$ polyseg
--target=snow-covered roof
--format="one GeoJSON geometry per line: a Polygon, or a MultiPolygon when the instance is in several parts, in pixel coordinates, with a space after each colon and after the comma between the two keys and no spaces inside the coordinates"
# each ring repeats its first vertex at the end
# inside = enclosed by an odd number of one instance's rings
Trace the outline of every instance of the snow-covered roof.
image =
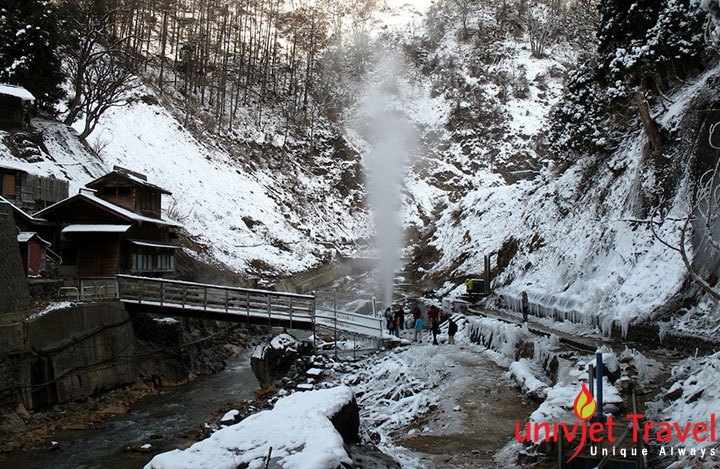
{"type": "Polygon", "coordinates": [[[151,183],[139,176],[138,174],[128,170],[117,168],[111,172],[100,177],[85,185],[86,187],[91,188],[102,185],[102,182],[114,176],[118,176],[133,184],[152,189],[161,193],[171,195],[171,192],[161,187],[151,183]]]}
{"type": "Polygon", "coordinates": [[[17,236],[17,241],[20,243],[25,243],[29,241],[34,237],[35,237],[42,243],[50,247],[51,243],[45,240],[34,232],[20,232],[17,236]]]}
{"type": "Polygon", "coordinates": [[[0,196],[0,203],[6,203],[11,206],[12,210],[17,214],[21,215],[23,217],[27,220],[34,222],[46,222],[46,220],[36,217],[24,211],[11,202],[4,198],[5,197],[0,196]]]}
{"type": "Polygon", "coordinates": [[[82,191],[74,196],[56,203],[36,213],[36,216],[41,216],[55,209],[59,206],[67,203],[78,198],[83,199],[102,207],[112,212],[121,217],[134,222],[143,223],[143,222],[152,223],[163,226],[174,227],[182,227],[182,225],[174,222],[161,219],[144,216],[114,204],[98,197],[92,193],[86,191],[82,191]]]}
{"type": "Polygon", "coordinates": [[[62,233],[66,234],[71,233],[123,233],[129,230],[132,225],[104,224],[76,224],[72,225],[69,225],[62,230],[62,233]]]}
{"type": "Polygon", "coordinates": [[[174,249],[179,249],[182,247],[180,246],[168,243],[164,243],[155,241],[133,240],[127,240],[132,243],[139,246],[159,248],[174,249]]]}
{"type": "Polygon", "coordinates": [[[7,84],[0,84],[0,94],[8,95],[17,97],[25,101],[35,101],[35,97],[28,91],[24,88],[20,86],[7,84]]]}

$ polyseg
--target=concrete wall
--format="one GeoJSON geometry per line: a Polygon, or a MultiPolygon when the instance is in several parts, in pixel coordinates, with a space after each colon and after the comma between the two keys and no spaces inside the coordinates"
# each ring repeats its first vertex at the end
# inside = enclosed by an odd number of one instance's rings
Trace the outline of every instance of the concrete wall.
{"type": "Polygon", "coordinates": [[[372,259],[341,259],[341,260],[326,264],[314,269],[296,274],[295,276],[281,280],[275,286],[276,291],[299,293],[304,294],[331,283],[343,276],[352,275],[367,272],[375,267],[377,261],[372,259]]]}
{"type": "Polygon", "coordinates": [[[67,308],[54,310],[26,322],[23,329],[23,350],[5,351],[21,356],[18,366],[17,377],[25,407],[35,408],[71,400],[136,381],[137,369],[135,358],[135,338],[129,317],[121,303],[109,301],[77,305],[67,308]]]}
{"type": "Polygon", "coordinates": [[[10,313],[28,310],[30,300],[28,286],[17,241],[17,232],[12,210],[9,204],[0,201],[0,314],[10,313]]]}

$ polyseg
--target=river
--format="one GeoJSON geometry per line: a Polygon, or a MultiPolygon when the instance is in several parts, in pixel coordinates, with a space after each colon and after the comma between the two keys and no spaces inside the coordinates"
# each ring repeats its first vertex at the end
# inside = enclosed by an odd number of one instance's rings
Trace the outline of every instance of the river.
{"type": "Polygon", "coordinates": [[[55,436],[60,449],[53,451],[38,451],[27,453],[14,453],[4,458],[0,456],[0,467],[29,469],[40,468],[66,469],[93,468],[136,469],[144,466],[156,454],[171,450],[187,442],[180,434],[186,429],[197,429],[204,423],[212,420],[214,412],[231,402],[240,402],[254,398],[258,383],[250,367],[249,355],[245,354],[240,358],[229,363],[226,369],[213,375],[201,376],[184,386],[163,389],[163,393],[149,396],[135,403],[127,414],[109,418],[101,429],[65,431],[55,436]],[[152,450],[146,453],[124,452],[123,447],[127,445],[141,445],[152,444],[152,450]]]}

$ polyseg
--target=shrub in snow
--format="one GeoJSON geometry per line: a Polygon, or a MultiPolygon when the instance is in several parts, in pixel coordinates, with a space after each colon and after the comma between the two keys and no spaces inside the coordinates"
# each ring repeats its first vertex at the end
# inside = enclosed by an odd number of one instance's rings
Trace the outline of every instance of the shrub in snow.
{"type": "MultiPolygon", "coordinates": [[[[674,422],[683,427],[688,423],[707,422],[713,413],[717,414],[718,404],[720,400],[720,381],[718,377],[720,370],[720,351],[710,356],[699,358],[689,358],[682,361],[672,369],[670,380],[670,389],[660,398],[653,402],[647,404],[646,419],[654,421],[674,422]],[[673,399],[669,402],[665,399],[673,399]]],[[[710,468],[718,467],[720,463],[720,454],[716,450],[715,455],[711,455],[709,451],[701,458],[702,448],[707,450],[717,445],[717,441],[693,442],[693,446],[696,450],[696,455],[687,455],[673,463],[665,462],[664,467],[676,469],[685,467],[710,468]]]]}

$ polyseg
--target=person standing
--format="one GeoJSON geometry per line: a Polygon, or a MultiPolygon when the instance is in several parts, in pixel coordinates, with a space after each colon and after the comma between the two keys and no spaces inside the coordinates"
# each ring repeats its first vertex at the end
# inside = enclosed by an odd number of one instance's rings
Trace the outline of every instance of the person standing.
{"type": "Polygon", "coordinates": [[[394,332],[394,317],[393,315],[390,307],[388,307],[385,312],[384,316],[386,321],[386,325],[389,334],[393,334],[394,332]]]}
{"type": "Polygon", "coordinates": [[[438,345],[437,336],[440,332],[440,323],[438,319],[436,318],[432,320],[431,325],[433,337],[433,343],[434,345],[438,345]]]}
{"type": "Polygon", "coordinates": [[[411,310],[411,312],[413,316],[413,321],[417,320],[422,315],[419,307],[416,303],[411,310]]]}
{"type": "Polygon", "coordinates": [[[529,309],[528,298],[526,291],[522,291],[521,296],[521,309],[523,318],[523,322],[527,322],[528,320],[528,313],[529,309]]]}
{"type": "Polygon", "coordinates": [[[417,342],[422,343],[422,334],[423,324],[422,317],[418,315],[414,323],[414,333],[413,342],[417,342]]]}
{"type": "Polygon", "coordinates": [[[398,327],[400,331],[404,330],[405,324],[405,314],[404,310],[401,305],[395,314],[396,322],[396,327],[398,327]]]}
{"type": "Polygon", "coordinates": [[[448,344],[453,344],[455,343],[454,338],[458,328],[457,324],[454,319],[454,315],[453,317],[452,315],[448,317],[448,344]]]}

